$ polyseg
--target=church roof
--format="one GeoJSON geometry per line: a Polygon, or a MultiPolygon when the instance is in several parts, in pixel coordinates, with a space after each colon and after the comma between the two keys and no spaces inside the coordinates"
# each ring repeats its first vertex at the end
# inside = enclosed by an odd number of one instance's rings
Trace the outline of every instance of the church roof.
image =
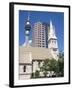
{"type": "Polygon", "coordinates": [[[31,63],[32,60],[44,60],[49,58],[50,60],[52,57],[50,50],[51,49],[40,47],[35,47],[27,46],[23,47],[25,46],[20,46],[20,50],[19,48],[20,52],[20,63],[31,63]]]}

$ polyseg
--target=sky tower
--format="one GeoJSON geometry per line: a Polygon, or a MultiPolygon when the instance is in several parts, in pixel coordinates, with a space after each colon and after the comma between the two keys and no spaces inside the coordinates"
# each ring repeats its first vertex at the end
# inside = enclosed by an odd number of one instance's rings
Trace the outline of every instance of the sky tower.
{"type": "Polygon", "coordinates": [[[31,29],[30,18],[30,12],[28,12],[28,15],[25,26],[25,46],[28,46],[29,44],[29,34],[31,29]]]}

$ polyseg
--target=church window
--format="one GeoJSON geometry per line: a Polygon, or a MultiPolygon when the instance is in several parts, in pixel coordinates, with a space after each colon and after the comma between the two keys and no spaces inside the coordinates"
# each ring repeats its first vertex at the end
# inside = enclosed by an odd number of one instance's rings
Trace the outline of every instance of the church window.
{"type": "Polygon", "coordinates": [[[38,67],[40,67],[40,61],[38,61],[38,67]]]}
{"type": "Polygon", "coordinates": [[[54,48],[53,51],[57,51],[57,48],[54,48]]]}
{"type": "Polygon", "coordinates": [[[25,73],[26,71],[26,65],[24,65],[23,70],[25,73]]]}
{"type": "Polygon", "coordinates": [[[53,44],[53,41],[52,42],[53,44]]]}

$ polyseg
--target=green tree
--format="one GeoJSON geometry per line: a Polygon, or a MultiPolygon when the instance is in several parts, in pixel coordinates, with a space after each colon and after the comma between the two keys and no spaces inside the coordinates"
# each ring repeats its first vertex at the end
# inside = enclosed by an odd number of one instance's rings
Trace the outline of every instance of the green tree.
{"type": "Polygon", "coordinates": [[[50,59],[48,64],[50,73],[52,73],[52,70],[56,75],[57,71],[57,61],[55,59],[51,59],[51,61],[50,59]]]}
{"type": "Polygon", "coordinates": [[[60,53],[59,55],[58,64],[58,76],[64,76],[64,53],[60,53]]]}
{"type": "Polygon", "coordinates": [[[31,73],[31,78],[34,78],[34,73],[31,73]]]}
{"type": "Polygon", "coordinates": [[[40,71],[43,72],[43,73],[46,78],[48,73],[49,67],[48,65],[49,59],[45,59],[47,60],[44,60],[43,64],[40,68],[40,71]]]}
{"type": "Polygon", "coordinates": [[[44,76],[44,78],[45,76],[46,78],[49,71],[51,75],[53,71],[54,73],[57,77],[64,76],[64,53],[60,53],[59,56],[58,60],[52,59],[47,59],[43,61],[43,64],[40,68],[40,70],[41,71],[36,70],[36,72],[34,74],[35,79],[36,78],[40,77],[40,71],[42,72],[43,72],[44,76]]]}
{"type": "Polygon", "coordinates": [[[37,69],[35,72],[35,78],[39,78],[40,74],[40,73],[37,69]]]}
{"type": "Polygon", "coordinates": [[[43,73],[46,78],[49,70],[50,73],[52,73],[52,70],[55,74],[57,70],[57,61],[54,59],[46,59],[43,64],[41,68],[40,66],[40,69],[43,73]]]}

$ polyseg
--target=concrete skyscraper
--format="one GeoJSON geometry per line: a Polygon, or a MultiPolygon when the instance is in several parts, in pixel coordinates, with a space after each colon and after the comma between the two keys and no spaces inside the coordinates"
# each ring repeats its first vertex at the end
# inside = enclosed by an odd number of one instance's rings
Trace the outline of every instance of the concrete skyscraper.
{"type": "Polygon", "coordinates": [[[38,22],[34,24],[33,31],[33,39],[32,37],[33,41],[32,39],[33,43],[33,46],[38,47],[43,47],[48,48],[48,25],[46,23],[38,22]]]}

